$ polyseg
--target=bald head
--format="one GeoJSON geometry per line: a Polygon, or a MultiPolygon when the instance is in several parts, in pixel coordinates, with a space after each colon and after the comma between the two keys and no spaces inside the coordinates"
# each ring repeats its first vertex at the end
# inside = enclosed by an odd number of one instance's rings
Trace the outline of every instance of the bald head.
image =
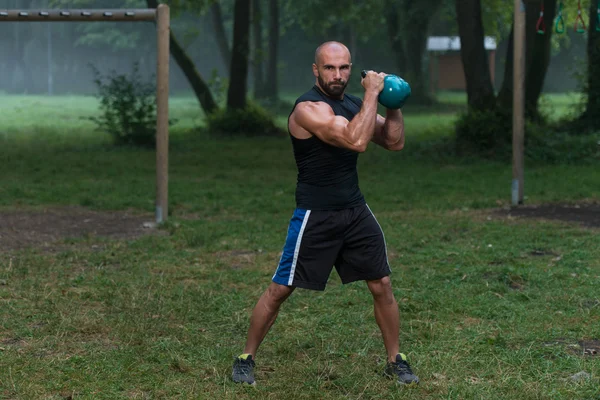
{"type": "Polygon", "coordinates": [[[347,57],[348,63],[352,62],[351,61],[351,57],[349,49],[343,44],[339,42],[335,41],[329,41],[322,44],[316,49],[315,54],[315,65],[322,65],[324,58],[339,57],[347,57]]]}
{"type": "Polygon", "coordinates": [[[346,46],[339,42],[333,41],[329,41],[320,45],[315,52],[315,62],[313,65],[313,73],[317,80],[316,84],[328,95],[335,98],[342,98],[350,77],[351,71],[351,57],[350,52],[346,46]]]}

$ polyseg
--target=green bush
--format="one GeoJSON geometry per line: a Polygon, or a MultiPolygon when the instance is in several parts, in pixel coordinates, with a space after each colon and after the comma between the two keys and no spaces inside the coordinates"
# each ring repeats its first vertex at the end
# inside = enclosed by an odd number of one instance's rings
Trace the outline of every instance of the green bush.
{"type": "Polygon", "coordinates": [[[549,164],[582,164],[600,161],[600,133],[584,135],[574,133],[560,132],[549,130],[538,129],[526,137],[525,155],[527,160],[549,164]]]}
{"type": "Polygon", "coordinates": [[[95,76],[94,81],[98,89],[97,97],[100,101],[101,117],[90,117],[97,125],[99,129],[111,135],[115,145],[131,145],[145,147],[151,147],[155,145],[156,137],[156,86],[150,81],[145,83],[139,75],[139,65],[135,63],[130,76],[113,71],[106,77],[102,76],[94,66],[91,67],[95,76]]]}
{"type": "Polygon", "coordinates": [[[456,154],[463,156],[479,156],[487,158],[500,159],[505,159],[510,154],[512,139],[512,119],[511,114],[498,109],[491,111],[469,111],[459,116],[456,125],[456,154]]]}
{"type": "Polygon", "coordinates": [[[285,131],[276,126],[272,116],[263,108],[253,102],[249,102],[246,108],[237,110],[221,109],[212,113],[207,116],[207,126],[210,133],[219,136],[249,136],[253,137],[264,136],[281,136],[285,135],[285,131]]]}
{"type": "MultiPolygon", "coordinates": [[[[512,161],[512,113],[502,110],[481,112],[471,111],[460,116],[456,123],[455,154],[462,157],[472,157],[507,162],[512,161]]],[[[528,161],[547,163],[582,163],[600,160],[599,142],[600,133],[585,136],[572,134],[564,131],[559,131],[545,124],[537,124],[526,120],[524,138],[525,156],[528,161]]]]}

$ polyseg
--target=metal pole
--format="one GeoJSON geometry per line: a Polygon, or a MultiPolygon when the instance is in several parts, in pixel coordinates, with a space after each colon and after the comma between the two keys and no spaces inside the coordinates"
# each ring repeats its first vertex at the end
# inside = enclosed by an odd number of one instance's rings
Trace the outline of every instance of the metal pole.
{"type": "Polygon", "coordinates": [[[512,205],[523,204],[524,194],[524,87],[525,75],[524,71],[525,65],[525,5],[523,0],[514,0],[514,37],[513,60],[513,125],[513,169],[512,192],[512,205]]]}
{"type": "Polygon", "coordinates": [[[88,10],[80,9],[53,9],[51,10],[0,10],[0,22],[5,21],[46,21],[50,22],[79,21],[154,21],[156,16],[155,9],[133,9],[129,10],[123,9],[92,9],[88,10]]]}
{"type": "Polygon", "coordinates": [[[168,130],[169,102],[169,57],[170,51],[169,47],[170,33],[170,11],[168,6],[164,4],[160,4],[157,9],[157,110],[156,144],[157,192],[156,215],[156,222],[160,223],[168,218],[168,152],[169,134],[168,130]]]}

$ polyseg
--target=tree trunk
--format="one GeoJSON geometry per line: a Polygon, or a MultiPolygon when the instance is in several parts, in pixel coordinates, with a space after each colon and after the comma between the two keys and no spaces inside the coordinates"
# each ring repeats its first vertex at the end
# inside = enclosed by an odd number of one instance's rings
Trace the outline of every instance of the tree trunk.
{"type": "Polygon", "coordinates": [[[588,127],[594,130],[600,130],[600,15],[597,10],[600,10],[600,0],[591,0],[589,15],[590,15],[587,50],[588,65],[587,88],[587,102],[585,114],[589,122],[588,127]]]}
{"type": "Polygon", "coordinates": [[[215,37],[219,50],[227,75],[230,71],[231,59],[231,53],[228,39],[227,38],[223,22],[222,12],[221,7],[219,1],[215,1],[212,5],[210,9],[211,16],[215,37]]]}
{"type": "Polygon", "coordinates": [[[430,22],[435,10],[440,6],[441,0],[418,1],[412,0],[406,0],[400,4],[396,1],[388,0],[386,6],[386,21],[389,40],[395,55],[398,72],[411,86],[412,92],[411,103],[422,104],[429,104],[433,101],[429,95],[427,80],[428,76],[423,70],[423,61],[426,48],[430,22]]]}
{"type": "Polygon", "coordinates": [[[395,1],[389,0],[386,3],[387,12],[385,16],[387,29],[391,47],[393,51],[396,61],[396,65],[399,71],[405,71],[407,67],[406,52],[405,53],[404,42],[400,34],[400,18],[398,6],[395,1]]]}
{"type": "Polygon", "coordinates": [[[279,0],[269,0],[269,48],[267,68],[267,78],[265,84],[265,97],[274,100],[278,99],[278,70],[277,66],[278,60],[278,50],[280,34],[279,11],[279,0]]]}
{"type": "Polygon", "coordinates": [[[208,86],[197,70],[193,62],[182,47],[177,41],[172,32],[170,34],[170,45],[171,53],[179,66],[184,73],[204,111],[209,114],[217,110],[218,106],[208,86]]]}
{"type": "Polygon", "coordinates": [[[349,37],[349,47],[351,54],[353,63],[356,63],[359,58],[358,55],[357,38],[356,31],[350,27],[349,27],[347,33],[349,37]]]}
{"type": "Polygon", "coordinates": [[[527,47],[526,56],[525,106],[525,114],[527,118],[539,122],[541,118],[538,107],[538,103],[543,87],[550,60],[551,52],[551,39],[553,28],[553,23],[556,11],[556,0],[551,1],[544,0],[544,22],[546,27],[545,34],[541,35],[537,33],[536,25],[539,19],[540,9],[540,3],[536,2],[531,2],[527,4],[526,15],[526,43],[527,47]]]}
{"type": "MultiPolygon", "coordinates": [[[[217,110],[218,106],[209,88],[200,75],[191,59],[187,54],[183,48],[177,41],[171,29],[170,34],[170,51],[173,57],[181,69],[184,73],[204,111],[208,114],[217,110]]],[[[146,0],[147,2],[148,8],[157,8],[158,4],[157,0],[146,0]]]]}
{"type": "Polygon", "coordinates": [[[246,106],[248,63],[250,22],[250,0],[235,0],[234,13],[233,48],[227,102],[227,107],[232,110],[245,108],[246,106]]]}
{"type": "MultiPolygon", "coordinates": [[[[553,23],[556,12],[556,0],[552,1],[545,0],[544,5],[544,20],[546,28],[544,35],[538,34],[536,28],[540,13],[540,3],[530,1],[526,3],[526,52],[525,69],[526,73],[525,84],[525,114],[527,118],[539,122],[540,118],[538,103],[543,87],[551,56],[551,38],[554,27],[553,23]]],[[[505,110],[512,110],[513,98],[513,48],[514,44],[513,27],[509,37],[503,82],[498,95],[498,105],[505,110]]]]}
{"type": "Polygon", "coordinates": [[[253,81],[254,97],[258,99],[262,98],[264,94],[264,58],[265,54],[264,49],[264,43],[262,31],[262,13],[261,0],[252,0],[252,16],[253,38],[253,57],[252,61],[254,82],[253,81]]]}
{"type": "Polygon", "coordinates": [[[456,0],[456,9],[461,46],[461,57],[465,75],[467,90],[468,104],[471,109],[478,110],[489,110],[494,109],[496,100],[492,83],[487,53],[484,46],[484,35],[480,0],[456,0]]]}
{"type": "Polygon", "coordinates": [[[411,86],[412,95],[411,96],[411,103],[426,104],[432,103],[429,96],[428,85],[425,79],[428,75],[424,74],[423,67],[423,59],[427,44],[427,28],[422,25],[416,24],[410,33],[406,38],[408,40],[406,47],[406,72],[403,77],[411,86]],[[411,46],[407,44],[412,42],[411,46]]]}
{"type": "Polygon", "coordinates": [[[406,78],[412,88],[411,103],[424,104],[431,104],[433,99],[429,96],[428,83],[428,74],[424,73],[423,66],[424,55],[426,51],[429,32],[429,28],[432,17],[441,4],[441,0],[415,0],[407,2],[410,15],[404,25],[403,34],[405,44],[407,67],[406,78]]]}
{"type": "Polygon", "coordinates": [[[500,109],[512,111],[513,97],[513,71],[514,55],[513,51],[514,47],[514,22],[509,35],[506,53],[506,59],[503,77],[502,85],[499,91],[497,99],[497,103],[500,109]]]}

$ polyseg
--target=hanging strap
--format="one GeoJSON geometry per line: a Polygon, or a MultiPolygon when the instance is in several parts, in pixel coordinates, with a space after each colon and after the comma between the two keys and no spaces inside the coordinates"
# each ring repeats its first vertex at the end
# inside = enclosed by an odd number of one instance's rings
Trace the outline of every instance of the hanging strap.
{"type": "Polygon", "coordinates": [[[581,2],[581,0],[578,0],[578,15],[575,21],[574,30],[579,33],[583,33],[586,31],[586,27],[585,22],[582,17],[581,2]]]}
{"type": "Polygon", "coordinates": [[[543,35],[546,31],[546,27],[544,19],[544,1],[542,0],[541,2],[541,6],[540,15],[538,20],[536,26],[537,33],[543,35]]]}
{"type": "Polygon", "coordinates": [[[557,34],[561,34],[565,32],[565,25],[564,20],[562,15],[562,11],[564,6],[562,0],[559,4],[559,8],[557,17],[555,23],[555,30],[557,34]]]}

